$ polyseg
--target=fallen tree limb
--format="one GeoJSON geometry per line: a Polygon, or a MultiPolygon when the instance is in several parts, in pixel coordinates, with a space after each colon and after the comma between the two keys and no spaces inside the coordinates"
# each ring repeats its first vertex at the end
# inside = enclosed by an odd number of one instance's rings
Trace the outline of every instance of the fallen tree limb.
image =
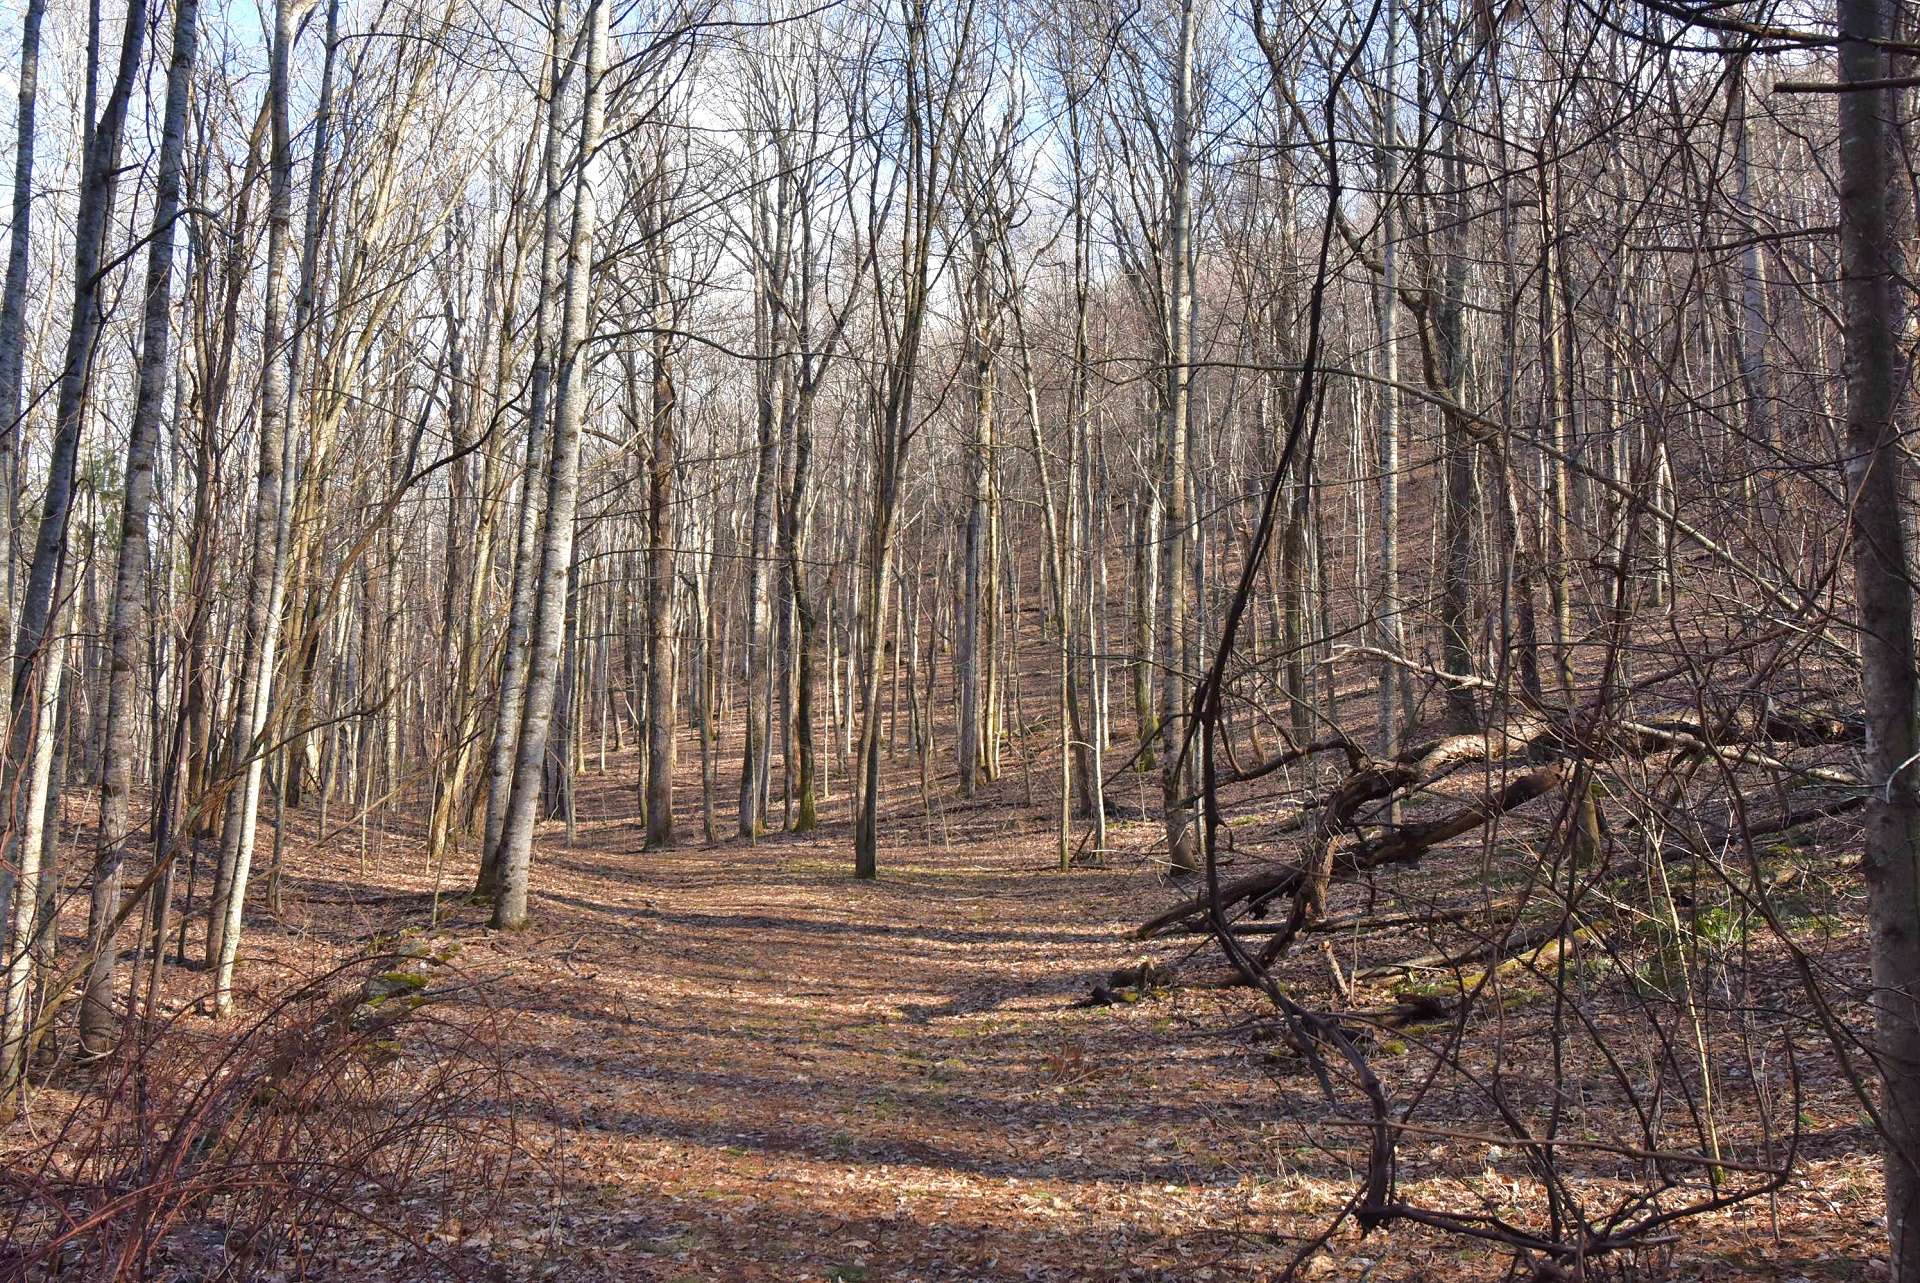
{"type": "MultiPolygon", "coordinates": [[[[1400,827],[1372,845],[1350,838],[1340,842],[1331,822],[1326,819],[1325,877],[1342,876],[1416,859],[1435,845],[1474,830],[1496,816],[1512,810],[1562,786],[1571,773],[1571,762],[1559,761],[1517,777],[1500,788],[1439,819],[1400,827]]],[[[1220,888],[1219,903],[1223,911],[1242,902],[1256,903],[1305,888],[1314,871],[1303,867],[1281,865],[1237,880],[1220,888]]],[[[1391,772],[1376,768],[1373,772],[1356,773],[1340,786],[1324,808],[1328,816],[1348,815],[1363,801],[1386,795],[1391,772]]],[[[1211,900],[1204,894],[1193,897],[1137,928],[1136,939],[1151,939],[1206,914],[1211,900]]]]}
{"type": "MultiPolygon", "coordinates": [[[[1855,742],[1860,725],[1844,718],[1776,711],[1734,713],[1709,731],[1697,717],[1670,717],[1648,722],[1620,720],[1576,731],[1546,705],[1497,726],[1423,742],[1384,759],[1363,756],[1344,735],[1289,750],[1236,778],[1252,779],[1317,752],[1343,748],[1356,765],[1319,803],[1290,818],[1285,830],[1311,828],[1300,861],[1249,875],[1220,888],[1222,910],[1245,903],[1252,912],[1284,893],[1302,900],[1265,952],[1275,957],[1288,940],[1322,916],[1330,881],[1370,868],[1413,860],[1435,845],[1461,835],[1566,783],[1572,770],[1567,751],[1574,741],[1603,756],[1640,756],[1674,750],[1706,755],[1729,765],[1760,766],[1855,790],[1860,782],[1832,769],[1793,766],[1758,746],[1775,740],[1800,746],[1855,742]],[[1470,763],[1538,759],[1551,752],[1555,759],[1512,779],[1505,786],[1438,820],[1402,826],[1371,842],[1356,831],[1355,816],[1365,805],[1422,788],[1470,763]]],[[[1208,910],[1208,897],[1197,895],[1139,926],[1135,938],[1148,939],[1194,922],[1208,910]]],[[[1388,652],[1354,648],[1390,660],[1388,652]]]]}
{"type": "MultiPolygon", "coordinates": [[[[1321,919],[1302,928],[1308,932],[1326,934],[1349,931],[1358,933],[1410,927],[1428,927],[1460,922],[1487,912],[1497,912],[1514,906],[1514,901],[1509,900],[1487,905],[1477,905],[1437,909],[1423,913],[1413,913],[1384,917],[1353,915],[1321,919]]],[[[1236,926],[1241,934],[1269,934],[1278,928],[1272,925],[1236,926]]],[[[1188,926],[1185,931],[1194,934],[1206,934],[1209,928],[1201,926],[1188,926]]]]}
{"type": "Polygon", "coordinates": [[[1416,959],[1355,972],[1355,983],[1375,981],[1394,975],[1422,971],[1442,973],[1443,980],[1464,993],[1476,989],[1489,976],[1505,976],[1558,960],[1569,946],[1596,934],[1592,926],[1569,927],[1564,919],[1556,919],[1493,943],[1449,957],[1416,959]]]}

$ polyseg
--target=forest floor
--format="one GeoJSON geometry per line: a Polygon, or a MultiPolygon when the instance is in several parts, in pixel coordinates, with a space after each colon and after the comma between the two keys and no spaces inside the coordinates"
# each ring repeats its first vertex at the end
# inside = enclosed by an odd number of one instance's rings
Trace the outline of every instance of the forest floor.
{"type": "MultiPolygon", "coordinates": [[[[903,754],[884,824],[877,881],[853,880],[846,799],[836,793],[816,834],[702,843],[696,779],[679,791],[679,850],[644,852],[629,755],[581,777],[573,838],[549,824],[538,839],[530,930],[498,933],[467,897],[469,857],[436,873],[406,832],[314,834],[311,807],[289,815],[281,911],[251,910],[238,992],[242,1014],[264,1010],[294,982],[407,937],[459,952],[439,1017],[479,1030],[503,1077],[461,1109],[512,1126],[497,1202],[400,1244],[335,1245],[318,1277],[339,1277],[348,1257],[358,1278],[427,1278],[421,1246],[460,1276],[504,1280],[1236,1280],[1274,1277],[1354,1191],[1355,1175],[1286,1104],[1311,1096],[1300,1067],[1246,1034],[1261,1009],[1244,991],[1181,987],[1102,1007],[1083,1000],[1115,968],[1208,944],[1136,944],[1130,931],[1177,894],[1148,854],[1156,824],[1116,822],[1107,865],[1059,872],[1043,772],[1015,769],[964,803],[945,787],[923,802],[903,754]]],[[[1625,1263],[1630,1278],[1823,1280],[1876,1276],[1878,1164],[1842,1100],[1810,1123],[1827,1130],[1781,1195],[1683,1226],[1678,1241],[1625,1263]]],[[[1502,1277],[1504,1258],[1411,1229],[1360,1237],[1350,1226],[1302,1264],[1301,1277],[1387,1280],[1502,1277]]],[[[1438,1153],[1407,1153],[1402,1188],[1457,1204],[1494,1206],[1526,1173],[1499,1153],[1438,1153]]],[[[193,1012],[204,974],[170,966],[167,996],[182,1029],[216,1046],[225,1028],[193,1012]]],[[[59,1072],[24,1124],[41,1134],[85,1082],[59,1072]]]]}
{"type": "MultiPolygon", "coordinates": [[[[550,825],[539,841],[531,930],[498,934],[447,875],[436,937],[460,944],[459,968],[478,985],[500,1060],[510,1068],[518,1160],[488,1223],[442,1226],[438,1245],[481,1277],[670,1280],[1217,1280],[1271,1278],[1354,1189],[1354,1173],[1310,1145],[1286,1116],[1275,1056],[1234,1029],[1257,1009],[1244,994],[1182,988],[1107,1007],[1081,1002],[1109,971],[1145,957],[1130,928],[1168,903],[1172,889],[1143,854],[1061,874],[1044,805],[1028,807],[1018,769],[966,803],[896,794],[875,882],[853,880],[844,797],[835,797],[818,832],[704,846],[688,790],[681,790],[680,850],[646,853],[634,814],[631,760],[582,778],[572,846],[550,825]]],[[[1878,1175],[1869,1150],[1843,1138],[1810,1159],[1803,1178],[1779,1196],[1685,1227],[1681,1242],[1630,1262],[1631,1278],[1812,1280],[1874,1276],[1878,1175]]],[[[283,913],[249,935],[249,954],[302,969],[426,918],[432,871],[388,856],[362,872],[345,839],[332,850],[292,847],[283,913]]],[[[1302,1278],[1499,1278],[1505,1263],[1456,1241],[1405,1230],[1363,1239],[1350,1228],[1303,1264],[1302,1278]]],[[[1495,1196],[1512,1176],[1483,1159],[1402,1177],[1450,1182],[1458,1199],[1495,1196]]],[[[1120,823],[1115,846],[1144,851],[1153,830],[1120,823]]],[[[263,1000],[276,968],[254,964],[242,973],[263,1000]]]]}

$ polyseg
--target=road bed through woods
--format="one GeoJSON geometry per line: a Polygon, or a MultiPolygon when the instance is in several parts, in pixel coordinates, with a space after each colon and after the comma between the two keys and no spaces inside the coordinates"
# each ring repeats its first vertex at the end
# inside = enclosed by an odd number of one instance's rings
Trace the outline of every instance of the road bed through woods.
{"type": "MultiPolygon", "coordinates": [[[[1283,1202],[1300,1202],[1259,1140],[1275,1100],[1238,1040],[1204,1035],[1221,1013],[1217,995],[1172,995],[1114,1008],[1078,1005],[1093,984],[1137,956],[1127,931],[1168,894],[1142,863],[1060,874],[1043,817],[1019,807],[1020,782],[1006,779],[883,846],[879,881],[855,882],[844,821],[802,839],[787,835],[705,848],[694,816],[680,820],[695,841],[673,852],[644,852],[632,817],[580,822],[570,851],[550,833],[542,843],[534,931],[513,937],[460,931],[474,971],[499,971],[515,1062],[532,1088],[521,1102],[560,1233],[530,1235],[567,1276],[682,1279],[993,1279],[1237,1277],[1281,1259],[1268,1237],[1283,1202]]],[[[610,784],[582,798],[583,813],[608,810],[632,786],[610,784]]]]}
{"type": "MultiPolygon", "coordinates": [[[[499,1051],[518,1079],[513,1105],[522,1156],[504,1204],[486,1226],[456,1226],[447,1247],[486,1277],[574,1280],[1219,1280],[1271,1278],[1354,1191],[1354,1174],[1313,1145],[1299,1122],[1318,1102],[1296,1058],[1235,1028],[1264,1010],[1246,994],[1190,987],[1097,1007],[1083,1000],[1113,969],[1170,952],[1129,938],[1175,894],[1143,854],[1117,856],[1109,867],[1058,872],[1051,821],[1015,772],[966,802],[891,796],[877,882],[854,881],[844,799],[829,802],[819,833],[703,844],[694,789],[681,789],[680,850],[644,852],[629,760],[581,778],[573,846],[555,824],[540,833],[530,931],[498,934],[447,872],[440,929],[498,1020],[499,1051]]],[[[1824,1278],[1822,1262],[1866,1257],[1872,1164],[1842,1160],[1780,1200],[1784,1240],[1774,1241],[1761,1204],[1692,1230],[1678,1278],[1824,1278]]],[[[431,880],[417,859],[354,861],[298,846],[277,948],[343,948],[423,917],[431,880]]],[[[1302,1277],[1392,1279],[1476,1277],[1501,1265],[1467,1245],[1407,1231],[1363,1240],[1348,1228],[1302,1277]]],[[[1503,1176],[1476,1168],[1446,1176],[1457,1198],[1498,1193],[1503,1176]]],[[[1116,847],[1145,851],[1155,825],[1116,823],[1116,847]]],[[[1414,1148],[1402,1179],[1429,1179],[1414,1148]]]]}

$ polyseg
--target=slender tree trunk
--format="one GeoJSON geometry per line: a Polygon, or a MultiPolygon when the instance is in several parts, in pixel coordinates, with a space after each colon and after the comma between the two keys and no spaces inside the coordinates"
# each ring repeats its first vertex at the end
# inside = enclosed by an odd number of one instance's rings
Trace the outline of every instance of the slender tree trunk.
{"type": "MultiPolygon", "coordinates": [[[[125,118],[143,58],[146,17],[145,0],[129,0],[116,76],[97,124],[91,116],[97,82],[99,26],[97,6],[90,15],[88,62],[88,134],[83,148],[79,202],[74,229],[73,290],[64,363],[59,385],[48,479],[31,565],[16,627],[5,768],[0,797],[45,796],[52,755],[40,747],[52,731],[46,712],[57,707],[59,656],[46,653],[51,623],[57,613],[75,488],[75,477],[92,357],[102,323],[101,262],[116,195],[125,118]]],[[[0,865],[24,870],[37,843],[26,838],[25,824],[14,823],[9,850],[0,865]]],[[[8,1012],[24,1004],[27,974],[15,979],[9,970],[8,1012]]],[[[16,886],[14,906],[16,920],[34,898],[16,886]]],[[[9,1056],[0,1077],[19,1070],[17,1056],[9,1056]]],[[[26,941],[18,937],[9,945],[15,955],[24,951],[26,941]]],[[[25,1051],[16,1041],[10,1050],[25,1051]]]]}
{"type": "Polygon", "coordinates": [[[991,309],[984,251],[976,246],[968,345],[967,380],[972,399],[973,438],[967,451],[968,507],[964,536],[963,573],[955,662],[959,688],[959,706],[956,721],[956,755],[961,796],[973,796],[984,752],[983,733],[989,722],[990,683],[985,675],[990,663],[991,603],[995,594],[989,562],[992,537],[990,514],[995,426],[995,380],[991,309]]]}
{"type": "Polygon", "coordinates": [[[532,366],[529,375],[529,406],[519,519],[515,527],[513,584],[502,657],[498,706],[488,754],[487,797],[481,862],[475,890],[476,897],[491,898],[498,890],[500,841],[513,785],[514,764],[522,730],[529,641],[534,597],[541,509],[539,498],[553,370],[554,281],[561,251],[560,106],[565,79],[561,69],[562,38],[557,24],[552,36],[547,84],[547,131],[542,160],[543,190],[539,289],[532,366]]]}
{"type": "Polygon", "coordinates": [[[932,243],[944,181],[939,121],[930,102],[926,47],[928,8],[925,0],[913,0],[905,16],[904,127],[906,146],[904,201],[900,219],[900,258],[896,289],[884,288],[877,258],[868,261],[875,280],[875,301],[888,315],[887,353],[874,406],[873,509],[867,532],[866,598],[868,627],[862,643],[861,679],[864,697],[855,830],[855,877],[876,878],[882,670],[890,603],[891,565],[901,479],[913,434],[916,380],[931,279],[932,243]]]}
{"type": "MultiPolygon", "coordinates": [[[[649,465],[648,517],[649,551],[647,590],[649,613],[646,635],[647,750],[646,848],[669,849],[675,845],[673,826],[673,784],[677,705],[674,697],[677,642],[675,602],[675,556],[672,511],[672,480],[677,461],[676,400],[667,335],[660,331],[654,339],[651,411],[654,447],[649,465]]],[[[667,286],[663,273],[656,286],[664,293],[667,286]]]]}
{"type": "MultiPolygon", "coordinates": [[[[0,292],[0,524],[0,556],[5,560],[0,576],[0,639],[12,642],[19,491],[18,456],[25,415],[23,407],[26,311],[30,257],[39,49],[46,0],[28,0],[24,17],[21,59],[18,72],[18,103],[9,249],[4,287],[0,292]]],[[[10,687],[0,687],[0,724],[9,723],[10,687]]]]}
{"type": "Polygon", "coordinates": [[[817,688],[815,660],[819,629],[815,598],[809,587],[807,562],[812,456],[812,397],[810,388],[801,390],[791,417],[790,481],[783,518],[788,581],[794,607],[794,661],[792,731],[796,764],[795,778],[796,810],[793,828],[796,833],[810,832],[818,826],[818,792],[814,716],[817,688]]]}
{"type": "MultiPolygon", "coordinates": [[[[1374,588],[1379,645],[1397,655],[1406,652],[1401,615],[1399,519],[1400,496],[1399,293],[1398,199],[1398,76],[1400,0],[1387,0],[1383,70],[1386,80],[1379,109],[1380,243],[1381,272],[1377,300],[1382,387],[1379,423],[1378,582],[1374,588]]],[[[1379,681],[1380,742],[1388,753],[1396,748],[1400,730],[1413,719],[1411,675],[1397,665],[1382,665],[1379,681]]]]}
{"type": "Polygon", "coordinates": [[[90,966],[79,1019],[82,1054],[101,1055],[110,1047],[114,1023],[113,983],[118,957],[113,926],[120,909],[120,878],[130,826],[128,801],[138,722],[136,667],[147,651],[149,523],[161,413],[171,361],[171,285],[188,97],[197,49],[198,0],[177,0],[158,165],[135,405],[129,438],[116,577],[107,630],[110,661],[104,730],[99,838],[93,871],[89,923],[90,966]]]}
{"type": "Polygon", "coordinates": [[[858,754],[860,777],[858,788],[859,802],[855,834],[855,877],[866,879],[877,877],[877,820],[879,777],[881,705],[880,690],[891,583],[891,564],[895,498],[890,477],[877,480],[874,517],[868,534],[868,603],[867,630],[862,642],[861,673],[864,714],[860,727],[858,754]]]}
{"type": "Polygon", "coordinates": [[[765,356],[757,368],[757,454],[747,552],[744,617],[745,729],[738,806],[738,835],[751,843],[763,830],[769,735],[772,634],[769,584],[775,499],[779,475],[779,428],[785,414],[786,372],[790,361],[785,291],[789,265],[790,214],[786,176],[778,174],[771,180],[777,194],[771,202],[763,190],[755,200],[754,219],[759,256],[756,269],[758,326],[765,356]]]}
{"type": "Polygon", "coordinates": [[[711,583],[714,532],[710,523],[704,534],[705,543],[697,558],[693,607],[699,628],[698,642],[700,661],[697,677],[697,689],[700,725],[700,760],[703,840],[710,847],[717,841],[715,814],[715,780],[716,656],[715,600],[711,583]]]}
{"type": "MultiPolygon", "coordinates": [[[[1767,352],[1769,328],[1766,307],[1767,280],[1760,238],[1748,237],[1740,252],[1740,289],[1736,360],[1749,421],[1743,437],[1763,443],[1773,455],[1764,463],[1768,477],[1778,477],[1783,461],[1776,456],[1783,445],[1767,376],[1767,352]]],[[[1755,218],[1752,184],[1751,137],[1748,115],[1747,54],[1737,53],[1728,83],[1730,128],[1733,144],[1734,199],[1741,218],[1755,218]]],[[[1770,499],[1779,499],[1770,481],[1767,487],[1770,499]]]]}
{"type": "MultiPolygon", "coordinates": [[[[1559,289],[1562,253],[1555,197],[1556,175],[1544,164],[1539,171],[1540,260],[1539,275],[1542,419],[1556,454],[1547,460],[1547,535],[1546,564],[1556,682],[1564,699],[1574,699],[1572,574],[1574,495],[1567,458],[1574,445],[1571,406],[1565,394],[1567,374],[1567,337],[1562,323],[1564,312],[1559,289]]],[[[1543,151],[1555,145],[1549,141],[1543,151]]]]}
{"type": "MultiPolygon", "coordinates": [[[[1095,492],[1090,396],[1091,368],[1089,322],[1092,265],[1089,222],[1086,205],[1085,143],[1077,95],[1067,112],[1071,194],[1073,330],[1067,430],[1070,435],[1074,474],[1069,479],[1077,494],[1076,516],[1069,521],[1069,565],[1073,564],[1073,543],[1077,537],[1081,557],[1104,558],[1104,548],[1097,535],[1098,522],[1104,519],[1104,501],[1095,492]]],[[[1105,741],[1104,709],[1101,693],[1101,611],[1098,599],[1100,567],[1088,564],[1074,577],[1085,587],[1081,601],[1068,600],[1067,610],[1080,616],[1080,641],[1085,650],[1084,683],[1068,683],[1068,694],[1081,685],[1090,714],[1086,720],[1074,718],[1075,754],[1083,810],[1093,824],[1092,857],[1101,860],[1107,847],[1103,752],[1105,741]]]]}
{"type": "Polygon", "coordinates": [[[44,954],[38,937],[43,903],[53,871],[47,868],[43,826],[56,737],[67,646],[57,641],[48,648],[43,675],[32,692],[40,706],[33,711],[34,735],[29,763],[29,786],[10,809],[8,825],[15,832],[18,870],[4,955],[5,994],[0,994],[0,1090],[10,1090],[24,1077],[34,1044],[33,975],[44,954]]]}
{"type": "Polygon", "coordinates": [[[581,425],[584,411],[591,286],[592,251],[597,211],[589,170],[600,143],[605,107],[603,78],[607,55],[610,0],[591,0],[586,18],[589,29],[580,133],[574,166],[575,188],[564,295],[546,521],[531,629],[532,644],[519,746],[498,857],[499,881],[491,920],[496,928],[516,929],[526,925],[533,834],[549,731],[554,709],[574,541],[574,517],[578,497],[581,425]]]}
{"type": "Polygon", "coordinates": [[[292,164],[289,117],[292,0],[276,0],[269,90],[272,139],[269,166],[268,240],[263,321],[259,448],[245,635],[230,744],[229,769],[243,773],[243,781],[229,795],[221,839],[220,863],[210,918],[209,959],[216,969],[214,1007],[220,1015],[230,1011],[232,972],[237,953],[252,853],[253,821],[256,816],[264,761],[258,740],[266,724],[272,685],[277,628],[274,608],[281,553],[279,534],[283,499],[287,377],[284,298],[292,212],[292,164]]]}
{"type": "Polygon", "coordinates": [[[1163,816],[1169,863],[1177,872],[1191,872],[1199,868],[1190,807],[1182,804],[1187,773],[1182,747],[1185,723],[1183,715],[1188,684],[1185,648],[1192,545],[1187,474],[1192,305],[1190,228],[1191,174],[1191,109],[1195,0],[1182,0],[1173,100],[1171,163],[1166,241],[1167,303],[1167,367],[1163,406],[1164,413],[1162,490],[1166,508],[1164,539],[1161,545],[1160,648],[1161,683],[1160,719],[1163,816]]]}
{"type": "MultiPolygon", "coordinates": [[[[0,558],[5,559],[0,579],[0,636],[12,643],[18,495],[16,459],[25,416],[22,404],[25,350],[25,319],[30,261],[30,235],[40,34],[46,0],[30,0],[25,13],[19,80],[12,215],[6,276],[0,295],[0,518],[5,528],[0,534],[0,558]]],[[[7,948],[8,918],[16,875],[25,871],[0,857],[0,950],[7,948]]],[[[0,693],[0,724],[10,725],[11,682],[0,693]]],[[[9,956],[0,951],[0,963],[9,956]]]]}
{"type": "Polygon", "coordinates": [[[1155,768],[1154,746],[1159,735],[1152,685],[1155,655],[1155,615],[1159,605],[1159,544],[1163,527],[1162,510],[1157,488],[1148,480],[1138,484],[1131,581],[1133,603],[1134,657],[1131,666],[1132,699],[1141,747],[1138,764],[1143,772],[1155,768]]]}
{"type": "MultiPolygon", "coordinates": [[[[1443,671],[1466,679],[1473,675],[1471,609],[1475,488],[1473,448],[1468,428],[1458,411],[1443,409],[1444,499],[1442,513],[1443,563],[1440,602],[1443,671]]],[[[1445,222],[1441,296],[1437,301],[1433,326],[1434,380],[1454,405],[1461,404],[1467,373],[1465,298],[1467,266],[1464,162],[1457,152],[1461,131],[1453,116],[1458,104],[1448,102],[1441,126],[1445,222]]],[[[1470,729],[1478,720],[1471,686],[1464,681],[1449,684],[1447,695],[1451,718],[1460,730],[1470,729]]]]}
{"type": "MultiPolygon", "coordinates": [[[[1865,87],[1839,94],[1841,289],[1845,334],[1847,478],[1866,720],[1865,766],[1868,789],[1863,866],[1867,883],[1878,1066],[1883,1086],[1879,1105],[1886,1148],[1887,1223],[1894,1283],[1920,1281],[1920,1013],[1914,994],[1920,987],[1920,790],[1914,773],[1920,753],[1920,673],[1915,666],[1913,563],[1901,507],[1909,486],[1901,444],[1907,374],[1904,349],[1907,316],[1905,244],[1910,225],[1905,169],[1899,165],[1899,91],[1865,87]]],[[[1838,0],[1839,65],[1842,84],[1873,86],[1894,74],[1890,57],[1870,42],[1895,36],[1892,0],[1838,0]]]]}

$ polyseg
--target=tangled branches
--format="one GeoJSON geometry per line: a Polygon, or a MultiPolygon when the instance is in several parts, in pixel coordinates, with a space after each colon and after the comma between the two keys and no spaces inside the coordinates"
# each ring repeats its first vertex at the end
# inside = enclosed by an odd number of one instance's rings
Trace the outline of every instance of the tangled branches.
{"type": "MultiPolygon", "coordinates": [[[[1316,1144],[1365,1173],[1347,1210],[1364,1229],[1400,1221],[1488,1240],[1556,1271],[1659,1242],[1674,1221],[1771,1193],[1789,1177],[1797,1151],[1800,1084],[1796,1035],[1822,1029],[1805,1004],[1785,1001],[1782,952],[1793,934],[1771,889],[1781,869],[1752,846],[1755,835],[1821,821],[1851,807],[1856,792],[1741,827],[1674,824],[1674,815],[1702,816],[1684,785],[1705,765],[1778,760],[1787,723],[1778,717],[1731,729],[1675,717],[1654,725],[1615,724],[1574,737],[1563,720],[1529,720],[1423,744],[1379,760],[1359,752],[1319,795],[1278,821],[1247,805],[1234,844],[1243,856],[1273,845],[1273,863],[1229,882],[1217,877],[1217,835],[1235,809],[1215,784],[1209,886],[1141,926],[1140,937],[1209,929],[1246,979],[1273,999],[1290,1062],[1319,1085],[1321,1104],[1292,1109],[1316,1144]],[[1429,1167],[1478,1151],[1500,1153],[1531,1192],[1473,1211],[1404,1194],[1409,1141],[1429,1167]],[[1291,949],[1310,934],[1324,940],[1326,1006],[1305,1004],[1300,966],[1281,972],[1291,949]],[[1418,861],[1445,852],[1417,881],[1402,880],[1418,861]]],[[[1844,721],[1796,723],[1794,747],[1843,749],[1858,733],[1844,721]]]]}
{"type": "Polygon", "coordinates": [[[512,1113],[481,1102],[511,1098],[507,1070],[491,1051],[498,1041],[486,1008],[446,1001],[481,991],[463,982],[449,955],[416,948],[354,961],[296,987],[238,1033],[196,1033],[184,1018],[145,1029],[101,1072],[99,1093],[79,1092],[39,1147],[0,1164],[5,1213],[0,1278],[139,1279],[169,1265],[199,1277],[312,1276],[378,1260],[403,1264],[413,1278],[463,1274],[458,1227],[479,1223],[504,1186],[515,1152],[512,1113]]]}

